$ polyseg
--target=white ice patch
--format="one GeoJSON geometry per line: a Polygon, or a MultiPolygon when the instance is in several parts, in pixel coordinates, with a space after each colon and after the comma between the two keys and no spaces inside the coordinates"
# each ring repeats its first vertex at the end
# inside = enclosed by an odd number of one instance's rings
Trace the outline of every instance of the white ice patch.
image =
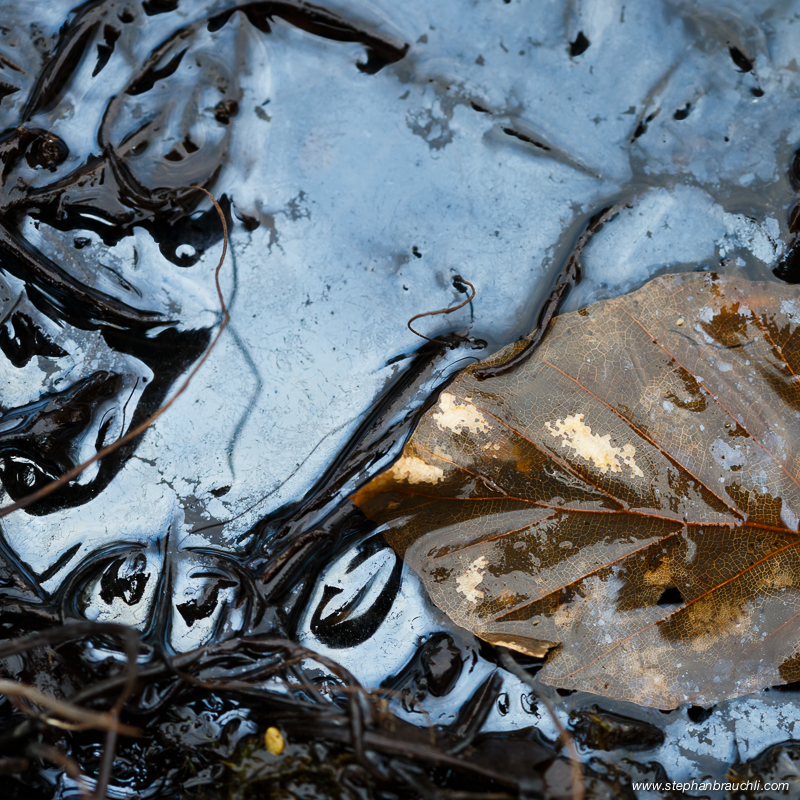
{"type": "Polygon", "coordinates": [[[710,445],[709,450],[717,464],[725,469],[729,470],[734,467],[740,467],[746,465],[746,457],[737,448],[733,447],[723,440],[718,438],[710,445]]]}
{"type": "Polygon", "coordinates": [[[701,321],[707,323],[713,322],[714,318],[714,313],[713,309],[708,306],[704,306],[697,314],[697,318],[701,321]]]}
{"type": "Polygon", "coordinates": [[[786,501],[784,499],[780,516],[781,520],[788,529],[794,531],[798,531],[798,518],[792,509],[786,505],[786,501]]]}
{"type": "Polygon", "coordinates": [[[792,322],[796,323],[800,322],[800,304],[797,299],[793,298],[781,300],[780,311],[792,322]]]}
{"type": "Polygon", "coordinates": [[[796,704],[781,704],[770,702],[771,698],[763,698],[752,696],[730,705],[729,716],[734,722],[737,742],[740,758],[746,760],[753,758],[766,748],[778,742],[800,737],[800,710],[796,704]]]}
{"type": "Polygon", "coordinates": [[[761,224],[741,214],[729,213],[708,193],[697,187],[679,184],[673,188],[657,188],[642,193],[630,208],[624,209],[595,236],[585,251],[582,283],[566,302],[565,310],[574,310],[587,304],[590,298],[600,296],[613,297],[635,289],[655,274],[675,265],[711,263],[730,256],[738,250],[747,250],[758,260],[772,268],[783,252],[777,221],[769,217],[761,224]]]}
{"type": "Polygon", "coordinates": [[[768,265],[774,264],[783,251],[783,247],[779,239],[769,233],[777,227],[769,223],[775,222],[770,218],[760,224],[740,214],[730,214],[726,213],[721,216],[725,229],[725,235],[719,238],[716,242],[721,257],[726,257],[737,249],[747,249],[759,260],[768,265]]]}
{"type": "Polygon", "coordinates": [[[712,717],[703,723],[694,723],[682,714],[665,727],[665,743],[649,756],[663,765],[671,780],[680,781],[695,779],[709,768],[709,760],[719,760],[721,768],[736,757],[736,738],[731,723],[716,712],[712,717]]]}

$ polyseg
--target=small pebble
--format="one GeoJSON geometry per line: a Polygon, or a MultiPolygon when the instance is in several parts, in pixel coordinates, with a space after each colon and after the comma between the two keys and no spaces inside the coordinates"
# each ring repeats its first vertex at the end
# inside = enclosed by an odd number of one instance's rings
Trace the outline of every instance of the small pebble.
{"type": "Polygon", "coordinates": [[[677,324],[678,326],[682,326],[684,323],[684,319],[685,318],[681,317],[677,319],[677,324]]]}
{"type": "Polygon", "coordinates": [[[266,730],[265,737],[265,744],[268,751],[274,755],[279,755],[283,752],[285,745],[284,739],[278,728],[274,727],[270,727],[266,730]]]}

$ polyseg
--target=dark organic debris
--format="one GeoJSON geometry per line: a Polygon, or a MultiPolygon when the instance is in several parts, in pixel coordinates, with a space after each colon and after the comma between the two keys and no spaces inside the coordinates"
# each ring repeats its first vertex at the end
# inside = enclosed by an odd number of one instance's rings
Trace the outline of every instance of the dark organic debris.
{"type": "Polygon", "coordinates": [[[581,55],[590,47],[590,41],[581,30],[577,35],[574,41],[570,43],[569,51],[572,59],[581,55]]]}
{"type": "MultiPolygon", "coordinates": [[[[97,798],[112,775],[131,790],[147,792],[158,775],[159,792],[175,791],[192,775],[194,785],[217,797],[226,784],[239,789],[296,784],[323,787],[335,779],[388,787],[409,799],[424,786],[446,798],[450,789],[461,791],[458,797],[516,797],[521,787],[520,778],[499,767],[492,737],[475,737],[496,692],[496,685],[487,708],[481,689],[460,715],[472,732],[467,740],[461,728],[428,730],[405,723],[389,713],[384,692],[367,693],[341,666],[273,634],[248,636],[173,657],[150,650],[145,662],[135,660],[138,636],[123,626],[83,622],[41,628],[45,620],[18,609],[11,619],[18,628],[33,624],[42,630],[0,645],[0,664],[22,679],[36,674],[43,657],[59,660],[65,700],[48,700],[39,690],[14,680],[0,680],[0,695],[12,693],[49,709],[50,717],[13,704],[0,705],[0,736],[4,740],[5,771],[17,770],[13,781],[23,780],[34,768],[32,759],[43,757],[77,776],[100,772],[97,798]],[[93,667],[79,641],[89,638],[98,646],[108,647],[107,637],[121,637],[131,653],[126,667],[107,661],[93,667]],[[289,746],[281,755],[268,754],[262,740],[267,726],[278,726],[289,746]],[[321,666],[334,678],[318,684],[314,664],[321,666]],[[91,736],[91,726],[109,729],[104,741],[91,736]],[[53,714],[80,725],[66,727],[53,718],[53,714]],[[477,717],[470,711],[471,703],[478,703],[477,717]],[[70,683],[83,687],[69,693],[70,683]],[[442,781],[442,769],[451,776],[442,781]]],[[[559,761],[555,752],[522,736],[504,740],[504,747],[523,747],[531,765],[538,762],[544,768],[559,761]]]]}
{"type": "Polygon", "coordinates": [[[479,381],[507,374],[526,362],[534,353],[543,340],[553,319],[565,300],[571,288],[578,284],[581,278],[580,259],[583,252],[595,234],[601,230],[606,223],[614,219],[628,204],[628,200],[624,200],[602,209],[591,216],[558,274],[554,288],[539,313],[538,326],[531,336],[520,340],[515,347],[513,355],[501,364],[481,367],[475,374],[479,381]]]}
{"type": "Polygon", "coordinates": [[[570,722],[573,735],[580,744],[591,749],[605,751],[620,749],[625,749],[629,751],[650,750],[663,744],[665,736],[662,730],[648,723],[613,712],[605,710],[596,705],[571,713],[570,722]]]}
{"type": "Polygon", "coordinates": [[[751,59],[746,56],[737,46],[730,46],[729,49],[730,56],[732,60],[742,73],[746,73],[752,71],[754,65],[751,59]]]}

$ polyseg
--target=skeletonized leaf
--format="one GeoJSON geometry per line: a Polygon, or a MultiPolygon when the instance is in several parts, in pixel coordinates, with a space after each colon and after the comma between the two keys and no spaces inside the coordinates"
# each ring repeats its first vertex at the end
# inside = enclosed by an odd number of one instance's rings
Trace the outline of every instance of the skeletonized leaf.
{"type": "MultiPolygon", "coordinates": [[[[487,363],[463,371],[425,415],[395,465],[371,481],[352,498],[369,517],[385,524],[388,541],[421,576],[434,602],[456,622],[490,642],[535,655],[551,654],[539,677],[547,683],[664,708],[688,702],[705,705],[800,677],[800,290],[791,286],[735,280],[710,273],[659,277],[635,293],[557,318],[539,350],[515,371],[479,382],[474,373],[487,363]]],[[[489,363],[500,363],[512,356],[519,343],[496,355],[489,363]]]]}

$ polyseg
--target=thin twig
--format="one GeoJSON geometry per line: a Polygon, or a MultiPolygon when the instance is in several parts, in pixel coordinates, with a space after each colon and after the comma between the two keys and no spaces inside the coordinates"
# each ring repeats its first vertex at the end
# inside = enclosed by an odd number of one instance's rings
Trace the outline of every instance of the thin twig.
{"type": "MultiPolygon", "coordinates": [[[[138,670],[137,658],[138,652],[138,639],[127,636],[123,639],[127,658],[125,676],[125,681],[121,688],[120,693],[110,712],[111,715],[116,721],[125,703],[135,690],[138,670]]],[[[106,734],[106,738],[100,768],[94,793],[93,800],[105,800],[107,788],[110,781],[118,735],[118,731],[114,729],[109,729],[106,734]]]]}
{"type": "MultiPolygon", "coordinates": [[[[33,686],[6,679],[0,679],[0,694],[13,698],[23,698],[87,729],[113,730],[128,736],[140,736],[140,729],[119,722],[114,714],[110,712],[100,712],[84,709],[46,694],[33,686]]],[[[21,703],[16,703],[17,707],[23,712],[33,715],[38,715],[21,703]]]]}
{"type": "Polygon", "coordinates": [[[583,251],[596,233],[600,231],[605,223],[616,217],[621,210],[629,204],[629,200],[625,199],[605,208],[590,218],[584,230],[578,239],[558,276],[555,287],[545,303],[540,314],[537,328],[529,338],[523,339],[524,343],[511,358],[504,362],[476,369],[474,373],[477,380],[482,381],[486,379],[503,375],[515,369],[528,360],[541,344],[553,319],[566,298],[570,289],[578,284],[581,278],[580,259],[583,251]]]}
{"type": "Polygon", "coordinates": [[[82,774],[76,761],[52,746],[41,742],[32,742],[26,749],[27,754],[32,757],[45,759],[66,772],[78,785],[81,796],[84,800],[91,800],[91,796],[89,792],[86,779],[82,774]]]}
{"type": "MultiPolygon", "coordinates": [[[[447,344],[443,340],[429,337],[419,332],[413,328],[411,323],[420,318],[428,316],[453,313],[473,301],[477,293],[472,283],[457,275],[453,279],[453,284],[458,288],[458,284],[464,284],[471,289],[471,294],[466,300],[455,306],[417,314],[408,321],[407,326],[410,331],[418,336],[431,342],[438,342],[447,344]]],[[[463,291],[463,289],[458,290],[463,291]]]]}
{"type": "MultiPolygon", "coordinates": [[[[229,692],[263,697],[266,692],[277,705],[292,715],[281,724],[292,734],[307,737],[309,721],[313,719],[313,729],[317,738],[348,745],[354,749],[360,745],[365,756],[363,765],[371,774],[385,777],[380,759],[395,757],[420,762],[427,768],[436,767],[454,771],[474,779],[487,780],[515,791],[519,791],[519,781],[513,776],[493,769],[470,758],[459,757],[437,747],[400,734],[391,725],[386,731],[374,730],[368,711],[375,711],[380,694],[397,695],[393,690],[378,689],[371,693],[364,689],[346,669],[336,662],[289,640],[262,634],[205,646],[187,653],[165,658],[169,670],[185,683],[218,693],[229,692]],[[320,687],[300,675],[296,682],[284,683],[285,695],[278,689],[270,692],[263,679],[307,659],[327,668],[345,685],[335,687],[335,693],[349,699],[344,710],[327,697],[325,706],[292,695],[296,689],[321,697],[320,687]],[[231,656],[240,655],[252,658],[262,655],[277,659],[242,680],[239,663],[231,661],[231,656]],[[231,681],[219,676],[206,679],[198,677],[205,670],[218,670],[222,667],[236,675],[231,681]],[[364,722],[353,727],[353,701],[370,703],[369,709],[360,708],[354,711],[364,722]]],[[[76,695],[82,702],[117,689],[123,681],[120,676],[105,681],[76,695]]],[[[168,669],[151,667],[143,669],[140,674],[153,678],[168,669]]]]}
{"type": "Polygon", "coordinates": [[[0,519],[15,511],[25,508],[50,494],[79,476],[85,469],[118,449],[143,433],[160,417],[166,412],[185,391],[211,354],[229,321],[229,314],[221,288],[219,279],[220,271],[227,253],[228,239],[228,231],[224,213],[214,196],[202,186],[191,187],[208,195],[219,215],[223,228],[224,237],[222,253],[215,271],[215,285],[222,312],[222,321],[211,343],[174,395],[152,415],[113,443],[101,449],[92,457],[68,471],[59,478],[47,484],[40,489],[0,509],[0,519]]]}
{"type": "MultiPolygon", "coordinates": [[[[110,781],[113,762],[116,751],[116,747],[118,734],[115,730],[109,729],[106,734],[102,758],[99,771],[95,790],[92,796],[92,800],[106,800],[106,796],[108,785],[110,781]]],[[[112,715],[116,718],[116,714],[112,715]]]]}
{"type": "Polygon", "coordinates": [[[63,625],[59,627],[17,638],[0,645],[0,660],[40,647],[56,645],[82,637],[96,635],[109,635],[121,638],[125,643],[125,653],[133,652],[135,657],[139,635],[134,629],[118,623],[104,622],[96,622],[85,620],[63,625]]]}
{"type": "Polygon", "coordinates": [[[547,697],[542,693],[532,677],[518,664],[511,654],[511,650],[501,647],[497,648],[502,663],[505,668],[531,688],[537,698],[545,707],[559,734],[559,740],[568,751],[572,770],[572,800],[584,800],[585,791],[581,762],[573,737],[560,722],[552,705],[547,697]]]}
{"type": "MultiPolygon", "coordinates": [[[[88,635],[112,635],[120,637],[123,641],[127,660],[125,674],[119,678],[120,693],[111,710],[104,714],[84,710],[77,706],[73,697],[72,701],[58,701],[46,695],[34,696],[29,690],[39,692],[31,687],[9,681],[11,691],[1,692],[9,695],[11,699],[18,695],[58,713],[70,720],[67,724],[49,717],[44,718],[45,723],[63,728],[71,727],[80,729],[93,728],[106,728],[106,737],[102,760],[94,792],[90,800],[104,800],[111,773],[118,734],[139,735],[139,730],[119,723],[118,716],[124,704],[134,691],[138,674],[138,633],[131,628],[115,623],[102,623],[83,621],[23,637],[0,646],[0,659],[47,645],[53,645],[88,635]],[[59,708],[53,708],[53,703],[59,703],[59,708]],[[47,702],[40,702],[44,697],[47,702]]],[[[31,712],[17,701],[16,706],[26,713],[31,712]]]]}

